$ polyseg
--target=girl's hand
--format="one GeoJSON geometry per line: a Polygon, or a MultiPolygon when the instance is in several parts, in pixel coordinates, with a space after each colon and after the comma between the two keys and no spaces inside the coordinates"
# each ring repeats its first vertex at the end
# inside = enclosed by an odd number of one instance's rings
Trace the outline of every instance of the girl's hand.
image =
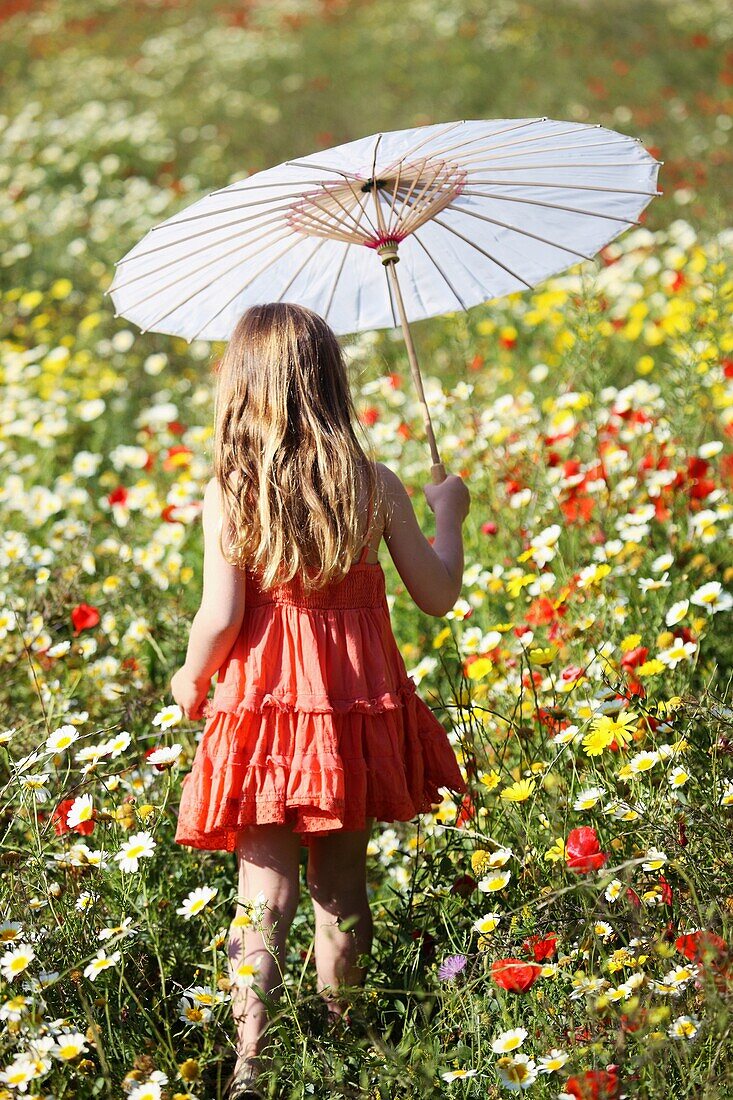
{"type": "Polygon", "coordinates": [[[428,504],[432,511],[437,514],[437,512],[446,513],[454,517],[462,524],[470,511],[470,493],[468,487],[459,475],[448,475],[443,482],[437,484],[429,483],[423,489],[428,504]]]}
{"type": "Polygon", "coordinates": [[[208,678],[205,682],[191,678],[184,664],[174,675],[171,680],[170,688],[173,698],[187,718],[194,721],[200,720],[203,716],[202,709],[207,697],[211,681],[208,678]]]}

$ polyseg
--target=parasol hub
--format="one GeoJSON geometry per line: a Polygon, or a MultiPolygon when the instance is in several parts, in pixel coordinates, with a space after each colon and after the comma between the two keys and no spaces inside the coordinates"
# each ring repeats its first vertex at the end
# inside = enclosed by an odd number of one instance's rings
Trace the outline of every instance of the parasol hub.
{"type": "Polygon", "coordinates": [[[382,264],[386,266],[390,262],[394,263],[399,262],[398,248],[399,240],[392,239],[388,239],[376,247],[376,251],[382,260],[382,264]]]}

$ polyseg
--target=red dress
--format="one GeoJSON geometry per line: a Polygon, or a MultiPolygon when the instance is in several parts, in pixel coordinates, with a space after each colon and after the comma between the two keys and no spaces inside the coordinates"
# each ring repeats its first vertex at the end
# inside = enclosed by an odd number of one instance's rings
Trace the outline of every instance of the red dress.
{"type": "Polygon", "coordinates": [[[370,816],[382,822],[407,821],[441,801],[441,786],[463,794],[467,789],[445,729],[416,691],[415,682],[408,676],[392,630],[381,563],[363,562],[369,543],[341,581],[306,595],[298,578],[268,591],[260,591],[254,575],[246,568],[245,612],[239,635],[219,671],[213,697],[203,711],[207,719],[190,773],[184,779],[175,841],[198,848],[234,851],[238,829],[254,823],[289,823],[307,845],[311,836],[330,831],[362,829],[370,816]]]}

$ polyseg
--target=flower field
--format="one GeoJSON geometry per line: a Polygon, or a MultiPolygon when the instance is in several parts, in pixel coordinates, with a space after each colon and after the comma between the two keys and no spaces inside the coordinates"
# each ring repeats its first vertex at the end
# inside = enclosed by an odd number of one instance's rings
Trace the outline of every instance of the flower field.
{"type": "MultiPolygon", "coordinates": [[[[462,597],[441,621],[417,612],[382,546],[391,614],[408,671],[448,731],[471,790],[465,799],[449,796],[418,822],[375,828],[368,872],[375,937],[367,988],[354,991],[351,1026],[332,1029],[324,1022],[312,958],[313,920],[305,895],[291,935],[284,998],[273,1012],[278,1054],[270,1097],[501,1097],[523,1092],[538,1099],[725,1098],[733,1094],[733,553],[733,242],[725,196],[733,75],[724,4],[576,4],[304,0],[270,4],[81,1],[13,2],[0,11],[0,64],[12,77],[1,108],[0,503],[0,789],[0,1098],[126,1097],[130,1100],[209,1100],[221,1096],[234,1056],[225,941],[236,898],[234,857],[173,845],[178,797],[203,724],[186,722],[168,694],[200,595],[202,490],[211,473],[213,386],[222,346],[134,332],[104,297],[116,261],[148,228],[207,191],[298,152],[384,129],[458,117],[573,116],[635,133],[660,160],[662,197],[596,259],[529,291],[414,327],[445,468],[462,474],[471,488],[462,597]],[[574,26],[581,44],[572,62],[550,49],[544,88],[536,80],[538,58],[574,26]],[[342,75],[377,81],[387,51],[392,63],[371,105],[342,75]],[[444,58],[423,80],[408,62],[444,58]]],[[[435,530],[422,494],[430,463],[400,333],[373,332],[344,341],[365,438],[407,484],[426,534],[435,530]]],[[[247,919],[257,921],[262,899],[252,898],[247,919]]],[[[244,967],[234,981],[258,982],[244,967]]]]}

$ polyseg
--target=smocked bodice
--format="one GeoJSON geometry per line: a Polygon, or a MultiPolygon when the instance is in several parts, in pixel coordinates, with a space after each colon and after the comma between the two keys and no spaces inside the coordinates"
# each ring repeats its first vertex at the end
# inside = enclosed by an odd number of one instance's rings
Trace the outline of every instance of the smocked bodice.
{"type": "Polygon", "coordinates": [[[256,576],[247,569],[246,576],[245,607],[257,608],[272,605],[285,605],[311,610],[331,610],[376,607],[386,604],[385,578],[381,563],[355,562],[341,581],[309,592],[305,591],[302,581],[297,575],[290,581],[265,591],[259,588],[256,576]]]}

